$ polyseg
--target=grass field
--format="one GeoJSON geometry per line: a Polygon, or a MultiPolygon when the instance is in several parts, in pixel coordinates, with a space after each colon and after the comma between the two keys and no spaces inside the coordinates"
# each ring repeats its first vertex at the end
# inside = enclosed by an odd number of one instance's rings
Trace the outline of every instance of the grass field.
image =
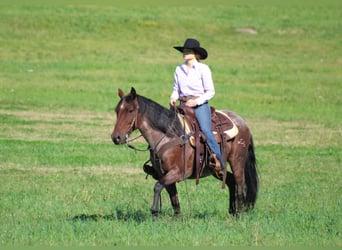
{"type": "MultiPolygon", "coordinates": [[[[164,1],[161,5],[151,1],[125,1],[125,4],[108,1],[65,1],[59,2],[31,0],[0,3],[0,247],[18,246],[285,246],[342,247],[342,172],[341,168],[342,96],[342,27],[341,0],[317,1],[231,1],[216,0],[212,2],[198,1],[196,5],[179,1],[164,1]],[[133,85],[139,93],[168,107],[174,67],[182,61],[182,56],[171,46],[182,45],[186,37],[196,37],[210,53],[206,63],[211,67],[217,94],[210,104],[219,109],[231,109],[244,117],[253,132],[260,175],[260,191],[255,209],[238,220],[228,215],[228,191],[220,189],[220,183],[211,178],[201,180],[197,187],[194,180],[178,183],[182,216],[175,218],[166,193],[162,197],[162,214],[156,222],[152,220],[150,214],[154,181],[143,174],[142,165],[148,156],[146,152],[135,152],[124,146],[114,146],[109,137],[115,121],[114,108],[118,101],[117,88],[128,92],[133,85]],[[256,36],[237,32],[241,27],[257,30],[256,36]]],[[[136,147],[145,148],[147,143],[137,142],[136,147]]]]}

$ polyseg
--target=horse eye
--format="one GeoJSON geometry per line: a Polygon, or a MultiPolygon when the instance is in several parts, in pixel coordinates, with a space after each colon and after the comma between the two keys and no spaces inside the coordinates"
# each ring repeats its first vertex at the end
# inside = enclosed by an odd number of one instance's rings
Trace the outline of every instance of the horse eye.
{"type": "Polygon", "coordinates": [[[131,109],[133,110],[129,110],[129,113],[131,113],[135,110],[131,109]]]}

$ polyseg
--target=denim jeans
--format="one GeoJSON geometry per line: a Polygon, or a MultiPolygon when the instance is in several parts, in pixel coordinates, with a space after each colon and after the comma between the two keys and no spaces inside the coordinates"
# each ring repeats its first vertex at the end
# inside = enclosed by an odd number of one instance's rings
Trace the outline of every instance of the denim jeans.
{"type": "Polygon", "coordinates": [[[213,153],[215,153],[221,165],[221,167],[222,171],[225,165],[223,162],[221,153],[220,148],[211,129],[211,112],[210,107],[208,103],[204,103],[204,104],[197,106],[194,108],[197,120],[198,120],[200,128],[202,132],[206,137],[206,141],[209,147],[213,153]]]}

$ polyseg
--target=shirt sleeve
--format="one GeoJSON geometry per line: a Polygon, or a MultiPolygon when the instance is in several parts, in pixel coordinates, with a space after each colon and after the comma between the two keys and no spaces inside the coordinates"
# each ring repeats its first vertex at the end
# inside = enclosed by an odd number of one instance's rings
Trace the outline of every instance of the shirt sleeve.
{"type": "Polygon", "coordinates": [[[174,75],[174,79],[173,90],[171,94],[170,99],[175,99],[175,100],[179,99],[179,95],[180,91],[179,86],[177,74],[177,70],[175,70],[174,75]]]}
{"type": "Polygon", "coordinates": [[[202,65],[202,81],[204,92],[200,97],[196,99],[197,103],[197,105],[200,105],[208,101],[215,95],[215,91],[214,84],[212,78],[211,70],[210,69],[207,65],[203,64],[202,65]]]}

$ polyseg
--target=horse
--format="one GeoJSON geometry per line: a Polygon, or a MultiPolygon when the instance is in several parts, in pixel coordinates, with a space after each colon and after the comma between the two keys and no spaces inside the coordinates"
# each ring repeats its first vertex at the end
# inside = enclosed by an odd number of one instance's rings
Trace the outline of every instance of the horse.
{"type": "MultiPolygon", "coordinates": [[[[117,119],[112,132],[111,137],[114,144],[118,145],[128,143],[130,134],[135,130],[139,130],[141,134],[148,143],[160,160],[161,174],[157,175],[157,181],[154,187],[154,196],[151,210],[152,216],[158,216],[159,210],[159,198],[162,191],[165,187],[168,193],[175,216],[181,213],[176,183],[188,179],[195,178],[194,170],[195,150],[188,140],[180,138],[187,137],[184,133],[184,126],[176,112],[166,108],[156,102],[137,93],[133,86],[127,96],[119,87],[118,92],[120,99],[115,109],[117,119]]],[[[229,191],[229,206],[228,213],[238,217],[241,212],[250,210],[254,208],[257,196],[258,188],[258,179],[257,166],[252,135],[249,128],[243,119],[232,111],[223,110],[223,112],[229,116],[238,128],[238,134],[230,140],[220,142],[225,143],[222,154],[223,158],[229,163],[231,172],[227,170],[224,185],[228,185],[229,191]]],[[[224,178],[216,176],[210,168],[204,168],[201,174],[200,178],[209,176],[213,176],[217,179],[222,181],[224,178]]]]}

